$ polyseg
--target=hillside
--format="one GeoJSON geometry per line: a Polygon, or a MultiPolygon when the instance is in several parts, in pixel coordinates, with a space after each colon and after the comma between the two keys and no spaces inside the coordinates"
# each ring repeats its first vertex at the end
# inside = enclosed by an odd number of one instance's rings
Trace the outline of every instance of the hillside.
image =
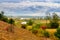
{"type": "Polygon", "coordinates": [[[19,28],[21,29],[15,27],[15,26],[9,24],[2,21],[0,21],[0,40],[39,40],[41,39],[37,37],[30,32],[24,29],[23,29],[19,28]],[[14,27],[13,31],[14,30],[13,34],[12,32],[7,32],[9,31],[5,30],[6,27],[10,27],[8,26],[13,26],[14,27]]]}

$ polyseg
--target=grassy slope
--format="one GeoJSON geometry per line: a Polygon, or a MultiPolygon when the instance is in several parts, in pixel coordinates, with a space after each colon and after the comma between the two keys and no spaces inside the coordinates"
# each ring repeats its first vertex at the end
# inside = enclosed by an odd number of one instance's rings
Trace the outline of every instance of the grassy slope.
{"type": "Polygon", "coordinates": [[[0,21],[0,40],[4,39],[5,40],[39,40],[41,39],[37,37],[30,32],[24,29],[21,29],[20,27],[20,29],[14,26],[14,33],[8,32],[5,30],[3,29],[6,27],[12,26],[10,24],[0,21]]]}

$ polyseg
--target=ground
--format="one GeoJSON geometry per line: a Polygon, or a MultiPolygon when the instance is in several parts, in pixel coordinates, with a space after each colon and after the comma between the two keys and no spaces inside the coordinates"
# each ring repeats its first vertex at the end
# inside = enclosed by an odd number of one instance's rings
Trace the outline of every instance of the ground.
{"type": "Polygon", "coordinates": [[[14,28],[14,32],[13,33],[6,30],[4,29],[7,27],[11,26],[11,25],[2,21],[0,21],[0,40],[50,40],[44,37],[38,37],[33,34],[29,31],[21,28],[18,28],[13,25],[14,28]]]}

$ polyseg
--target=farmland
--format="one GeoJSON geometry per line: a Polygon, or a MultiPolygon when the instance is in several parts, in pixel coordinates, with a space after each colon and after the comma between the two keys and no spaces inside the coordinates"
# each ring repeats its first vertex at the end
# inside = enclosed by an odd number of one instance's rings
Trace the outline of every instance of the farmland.
{"type": "MultiPolygon", "coordinates": [[[[36,25],[38,22],[40,25],[41,26],[46,26],[46,22],[48,24],[51,22],[48,20],[34,20],[34,24],[32,25],[28,25],[26,26],[26,30],[32,31],[29,29],[32,29],[34,25],[36,25]]],[[[55,38],[54,33],[58,30],[56,29],[50,29],[48,28],[45,30],[49,33],[51,40],[57,40],[57,38],[55,38]],[[52,39],[52,37],[53,37],[53,38],[52,39]]],[[[16,19],[16,24],[18,25],[15,25],[19,28],[21,28],[21,22],[24,22],[26,20],[21,20],[17,21],[16,19]]],[[[43,36],[43,34],[38,33],[34,35],[39,36],[40,34],[40,38],[42,34],[43,36]]],[[[41,30],[41,28],[37,29],[40,30],[41,30]]],[[[60,25],[60,20],[59,23],[60,25]]]]}
{"type": "Polygon", "coordinates": [[[60,38],[60,21],[58,17],[55,15],[57,14],[53,15],[53,17],[47,20],[48,19],[42,19],[44,20],[41,19],[37,19],[31,18],[25,19],[26,18],[22,19],[24,18],[20,19],[15,18],[17,19],[12,18],[8,18],[6,15],[5,17],[3,13],[2,15],[3,11],[0,15],[1,16],[0,21],[0,40],[59,40],[60,38]]]}

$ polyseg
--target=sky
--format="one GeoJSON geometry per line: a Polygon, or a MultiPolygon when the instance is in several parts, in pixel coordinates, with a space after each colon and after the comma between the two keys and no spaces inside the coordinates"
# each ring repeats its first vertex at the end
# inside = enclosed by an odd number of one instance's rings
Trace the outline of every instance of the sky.
{"type": "Polygon", "coordinates": [[[58,14],[60,17],[60,0],[0,0],[0,11],[4,11],[5,13],[5,15],[10,16],[46,16],[49,12],[50,14],[54,13],[58,14]]]}

